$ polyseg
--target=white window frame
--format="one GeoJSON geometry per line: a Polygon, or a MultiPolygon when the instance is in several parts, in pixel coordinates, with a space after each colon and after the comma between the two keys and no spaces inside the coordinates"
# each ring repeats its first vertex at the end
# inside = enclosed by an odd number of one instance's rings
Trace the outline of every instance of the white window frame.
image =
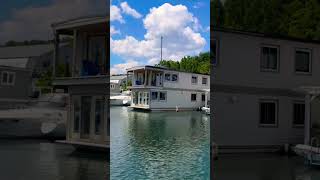
{"type": "Polygon", "coordinates": [[[271,127],[276,128],[278,127],[279,115],[278,116],[279,112],[279,101],[276,99],[259,99],[258,108],[259,112],[258,116],[259,114],[259,123],[258,121],[259,127],[271,127]],[[275,120],[274,124],[265,124],[261,123],[261,104],[263,103],[274,103],[275,105],[275,120]]]}
{"type": "Polygon", "coordinates": [[[15,72],[6,71],[2,71],[1,74],[1,85],[12,86],[16,85],[15,84],[16,74],[15,72]],[[6,78],[7,82],[5,82],[3,81],[3,77],[6,72],[7,76],[7,80],[6,78]],[[10,75],[13,75],[13,78],[11,83],[9,83],[10,75]]]}
{"type": "Polygon", "coordinates": [[[275,45],[271,45],[263,44],[260,46],[260,71],[263,72],[279,72],[280,68],[280,46],[275,45]],[[277,49],[277,65],[276,63],[277,68],[275,69],[270,69],[261,67],[262,65],[263,56],[263,52],[262,49],[265,48],[273,48],[277,49]]]}
{"type": "Polygon", "coordinates": [[[158,93],[159,97],[158,95],[159,101],[164,102],[168,101],[167,100],[167,92],[165,91],[158,91],[158,93]],[[160,98],[160,94],[163,93],[165,94],[165,100],[161,100],[160,98]]]}
{"type": "Polygon", "coordinates": [[[159,92],[157,91],[151,91],[150,96],[150,100],[153,101],[159,101],[159,92]],[[157,93],[157,98],[156,99],[152,99],[153,95],[152,97],[152,93],[157,93]]]}
{"type": "Polygon", "coordinates": [[[294,55],[294,72],[297,74],[302,74],[311,75],[312,73],[312,49],[302,48],[295,48],[294,55]],[[307,72],[297,71],[296,68],[296,60],[297,62],[296,56],[296,52],[298,51],[305,52],[309,53],[309,71],[307,72]]]}

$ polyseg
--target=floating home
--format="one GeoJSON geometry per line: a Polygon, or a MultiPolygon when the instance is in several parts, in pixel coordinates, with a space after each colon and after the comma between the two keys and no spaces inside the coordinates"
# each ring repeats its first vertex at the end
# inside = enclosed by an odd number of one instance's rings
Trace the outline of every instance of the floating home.
{"type": "Polygon", "coordinates": [[[130,74],[132,77],[132,96],[131,107],[135,109],[156,110],[193,110],[207,105],[209,101],[208,90],[210,87],[210,75],[183,72],[171,70],[166,68],[153,66],[140,66],[138,67],[134,67],[127,70],[128,75],[130,74]]]}
{"type": "Polygon", "coordinates": [[[64,89],[68,92],[70,97],[68,103],[69,104],[67,126],[66,141],[58,141],[61,143],[70,144],[81,147],[104,149],[108,149],[110,132],[109,129],[110,122],[109,115],[108,99],[109,93],[108,89],[109,83],[109,65],[107,61],[109,50],[107,41],[110,37],[107,33],[109,28],[107,17],[103,16],[99,17],[90,17],[75,19],[53,24],[52,26],[55,36],[55,49],[54,70],[55,74],[54,85],[56,89],[64,89]],[[57,57],[59,57],[59,44],[63,36],[72,39],[73,55],[71,64],[59,64],[57,57]],[[65,76],[57,76],[57,71],[64,69],[65,76]]]}
{"type": "Polygon", "coordinates": [[[319,91],[320,81],[320,41],[313,41],[269,34],[265,34],[227,29],[212,28],[213,39],[211,39],[211,44],[213,77],[211,87],[215,91],[210,95],[214,106],[211,118],[212,139],[218,146],[221,152],[231,152],[239,150],[244,151],[273,151],[285,146],[303,143],[309,144],[312,133],[318,132],[315,130],[320,127],[319,121],[320,113],[319,109],[320,105],[319,91]]]}

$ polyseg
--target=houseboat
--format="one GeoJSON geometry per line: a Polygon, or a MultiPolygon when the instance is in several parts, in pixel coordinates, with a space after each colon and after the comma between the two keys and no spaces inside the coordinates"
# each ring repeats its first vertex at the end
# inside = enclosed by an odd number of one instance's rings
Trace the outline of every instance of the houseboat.
{"type": "Polygon", "coordinates": [[[108,61],[109,53],[109,26],[108,17],[104,16],[97,16],[95,17],[88,17],[75,19],[53,24],[52,26],[55,37],[54,72],[55,76],[53,84],[56,89],[63,89],[69,93],[69,98],[68,102],[69,106],[67,123],[66,140],[57,142],[71,144],[78,147],[87,148],[92,148],[102,150],[109,150],[109,138],[110,134],[109,127],[110,124],[108,103],[109,99],[109,65],[108,61]],[[59,50],[59,43],[62,37],[68,37],[72,38],[73,48],[72,66],[68,66],[63,64],[58,64],[59,50]],[[65,76],[57,75],[57,68],[63,66],[66,70],[65,76]]]}
{"type": "Polygon", "coordinates": [[[174,110],[178,111],[183,110],[194,110],[201,107],[205,106],[209,98],[207,94],[210,84],[210,75],[191,73],[186,72],[171,70],[167,68],[154,66],[139,66],[127,69],[127,73],[132,76],[132,96],[131,107],[135,109],[156,110],[174,110]]]}
{"type": "Polygon", "coordinates": [[[220,153],[225,152],[250,151],[276,151],[283,147],[303,143],[310,144],[310,133],[315,131],[312,127],[319,127],[319,111],[320,105],[318,96],[320,83],[319,79],[320,73],[320,41],[315,41],[281,36],[277,35],[218,28],[212,28],[211,50],[212,56],[212,80],[211,89],[215,89],[211,96],[214,107],[211,114],[211,139],[218,145],[220,153]]]}

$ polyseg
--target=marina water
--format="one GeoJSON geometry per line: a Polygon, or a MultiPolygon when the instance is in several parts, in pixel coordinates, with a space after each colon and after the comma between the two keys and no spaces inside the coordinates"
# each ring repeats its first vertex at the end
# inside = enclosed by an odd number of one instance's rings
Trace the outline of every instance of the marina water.
{"type": "Polygon", "coordinates": [[[134,111],[126,107],[111,107],[110,113],[111,123],[111,144],[110,175],[111,179],[137,179],[141,180],[146,179],[210,179],[210,153],[209,139],[210,135],[209,128],[210,117],[200,112],[193,111],[183,112],[144,112],[134,111]]]}

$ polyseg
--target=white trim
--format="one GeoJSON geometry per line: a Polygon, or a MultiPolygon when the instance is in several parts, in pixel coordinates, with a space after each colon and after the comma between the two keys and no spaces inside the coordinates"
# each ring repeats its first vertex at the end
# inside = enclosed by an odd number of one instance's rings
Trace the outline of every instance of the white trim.
{"type": "Polygon", "coordinates": [[[8,86],[14,86],[15,84],[16,74],[15,72],[7,71],[2,71],[1,74],[1,85],[8,86]],[[7,76],[6,82],[2,81],[4,80],[3,77],[6,72],[7,76]],[[10,77],[10,76],[11,75],[13,76],[11,84],[9,81],[10,77]]]}

